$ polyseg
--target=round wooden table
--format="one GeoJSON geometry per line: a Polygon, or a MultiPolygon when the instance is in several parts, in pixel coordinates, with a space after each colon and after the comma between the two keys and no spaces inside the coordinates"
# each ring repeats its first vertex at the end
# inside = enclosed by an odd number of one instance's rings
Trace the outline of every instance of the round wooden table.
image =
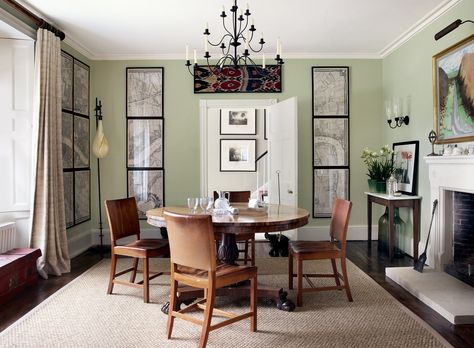
{"type": "MultiPolygon", "coordinates": [[[[233,204],[234,207],[239,209],[239,214],[235,215],[227,214],[218,216],[214,215],[212,218],[214,230],[216,234],[222,234],[222,238],[218,253],[218,257],[220,261],[230,264],[235,264],[235,261],[238,257],[238,247],[235,239],[235,235],[241,233],[251,233],[274,232],[289,230],[303,226],[308,223],[309,214],[307,210],[297,207],[282,205],[269,205],[263,208],[248,208],[246,204],[233,204]]],[[[291,310],[294,306],[292,302],[286,298],[287,294],[283,289],[275,289],[259,286],[257,296],[275,300],[279,309],[291,310]]],[[[147,211],[148,223],[154,226],[161,227],[166,227],[163,212],[165,210],[183,214],[190,214],[190,209],[186,207],[165,207],[147,211]]],[[[200,297],[201,291],[194,289],[184,289],[177,294],[181,302],[200,297]]],[[[237,295],[248,294],[248,291],[243,286],[234,287],[219,289],[220,295],[237,295]]]]}

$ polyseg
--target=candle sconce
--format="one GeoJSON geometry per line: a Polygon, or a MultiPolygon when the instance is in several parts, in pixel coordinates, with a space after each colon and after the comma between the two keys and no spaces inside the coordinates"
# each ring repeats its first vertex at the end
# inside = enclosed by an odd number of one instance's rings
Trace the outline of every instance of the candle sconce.
{"type": "Polygon", "coordinates": [[[403,115],[403,102],[401,98],[394,98],[393,102],[390,100],[385,101],[385,111],[387,119],[387,122],[390,128],[394,129],[400,127],[404,125],[408,125],[410,119],[408,115],[403,115]]]}

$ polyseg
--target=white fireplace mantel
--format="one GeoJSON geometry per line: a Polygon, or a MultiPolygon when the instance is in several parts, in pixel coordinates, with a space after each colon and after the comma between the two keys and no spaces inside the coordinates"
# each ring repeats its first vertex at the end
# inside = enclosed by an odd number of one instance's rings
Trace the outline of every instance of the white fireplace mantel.
{"type": "Polygon", "coordinates": [[[443,265],[451,258],[452,230],[453,203],[452,196],[454,191],[474,193],[474,156],[427,156],[423,158],[429,167],[429,176],[431,193],[430,198],[432,203],[437,198],[439,203],[433,222],[430,240],[427,251],[429,267],[425,267],[424,273],[419,273],[411,267],[386,267],[386,275],[407,290],[413,295],[438,312],[453,324],[474,324],[474,288],[448,274],[443,271],[443,265]]]}

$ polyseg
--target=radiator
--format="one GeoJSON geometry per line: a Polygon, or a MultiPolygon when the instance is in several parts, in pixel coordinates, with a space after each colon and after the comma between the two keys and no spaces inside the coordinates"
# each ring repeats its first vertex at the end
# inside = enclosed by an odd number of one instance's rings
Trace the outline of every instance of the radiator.
{"type": "Polygon", "coordinates": [[[10,223],[6,223],[0,224],[0,254],[12,249],[15,247],[16,227],[16,223],[14,222],[8,222],[10,223]]]}

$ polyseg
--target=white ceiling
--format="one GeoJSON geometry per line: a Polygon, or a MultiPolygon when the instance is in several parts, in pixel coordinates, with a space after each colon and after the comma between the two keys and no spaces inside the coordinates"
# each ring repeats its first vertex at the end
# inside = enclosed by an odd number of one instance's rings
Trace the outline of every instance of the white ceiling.
{"type": "MultiPolygon", "coordinates": [[[[460,1],[455,0],[246,0],[237,2],[243,8],[249,3],[258,33],[263,31],[266,42],[265,53],[273,57],[277,38],[281,39],[284,57],[344,57],[381,58],[416,32],[460,1]]],[[[203,27],[208,21],[211,33],[210,39],[217,42],[223,34],[220,13],[224,4],[228,15],[232,0],[137,0],[130,1],[114,0],[22,0],[24,5],[56,25],[66,33],[68,43],[92,59],[107,59],[184,58],[184,50],[186,43],[203,54],[203,27]]]]}

